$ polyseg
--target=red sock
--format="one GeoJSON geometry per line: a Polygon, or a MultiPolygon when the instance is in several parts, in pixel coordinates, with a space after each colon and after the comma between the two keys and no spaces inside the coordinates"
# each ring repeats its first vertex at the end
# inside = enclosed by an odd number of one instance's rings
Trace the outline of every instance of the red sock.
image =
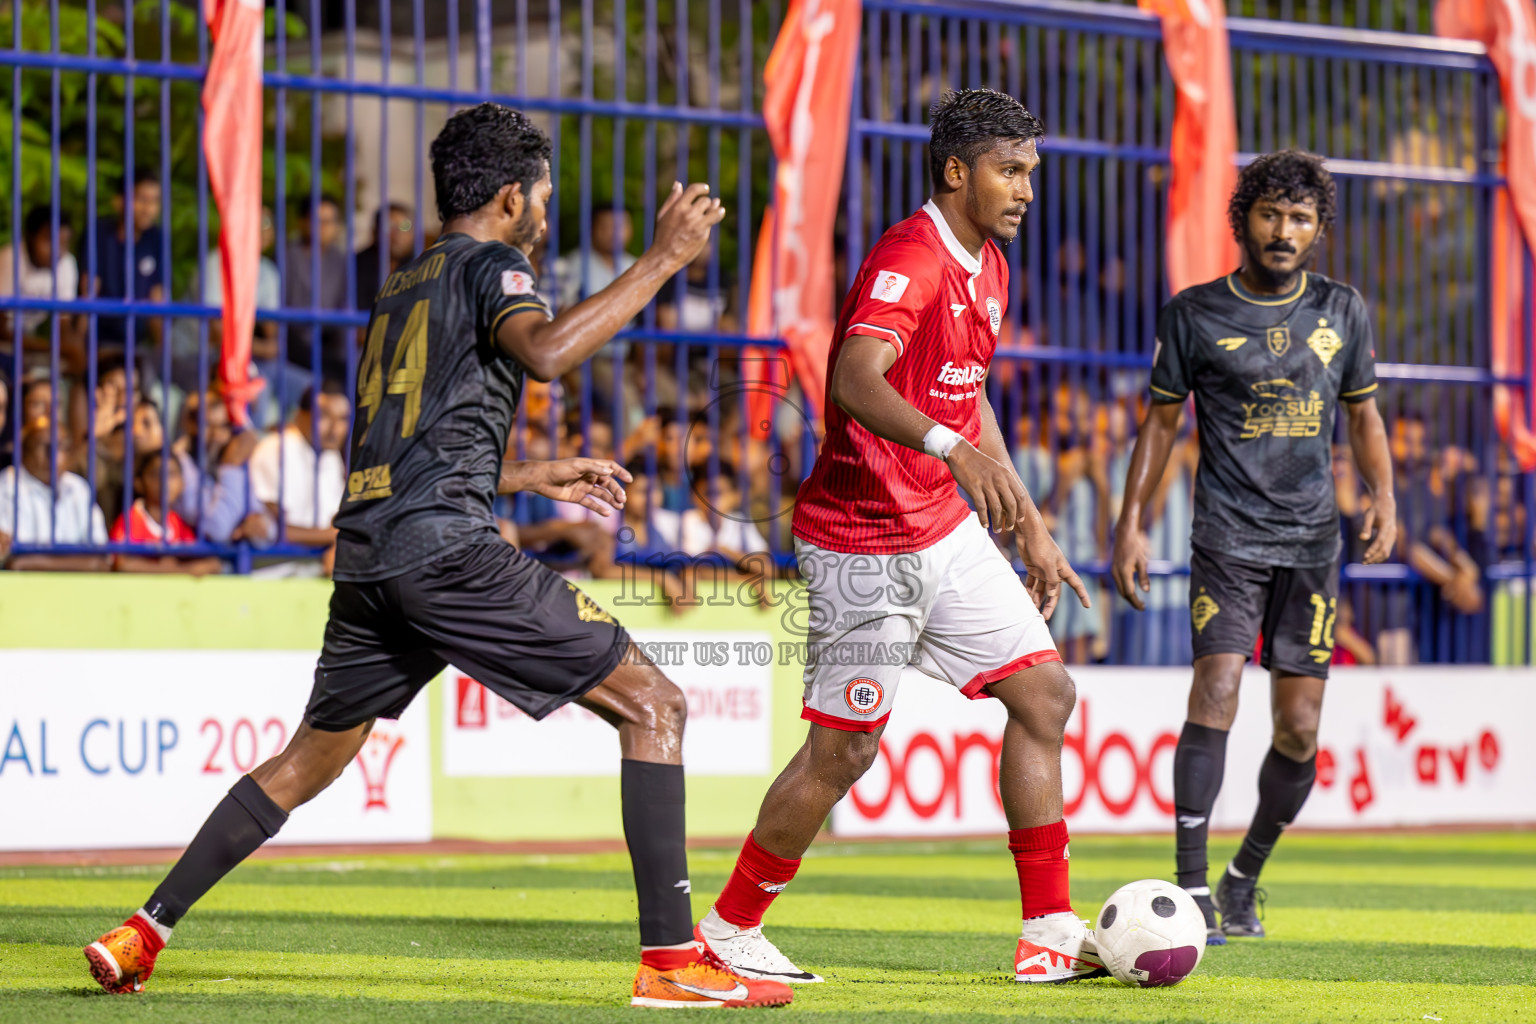
{"type": "Polygon", "coordinates": [[[166,944],[154,927],[139,914],[135,913],[124,923],[139,933],[143,942],[145,950],[153,957],[164,949],[166,944]]]}
{"type": "Polygon", "coordinates": [[[685,967],[699,958],[700,952],[696,945],[683,949],[661,948],[641,948],[641,963],[663,972],[679,969],[685,967]]]}
{"type": "Polygon", "coordinates": [[[1068,831],[1063,820],[1049,825],[1012,830],[1008,833],[1009,847],[1015,859],[1020,886],[1023,919],[1061,912],[1071,912],[1067,853],[1068,831]]]}
{"type": "Polygon", "coordinates": [[[751,928],[760,925],[764,915],[775,898],[795,875],[801,862],[778,857],[761,847],[750,833],[744,843],[731,877],[715,904],[715,909],[721,918],[739,928],[751,928]]]}

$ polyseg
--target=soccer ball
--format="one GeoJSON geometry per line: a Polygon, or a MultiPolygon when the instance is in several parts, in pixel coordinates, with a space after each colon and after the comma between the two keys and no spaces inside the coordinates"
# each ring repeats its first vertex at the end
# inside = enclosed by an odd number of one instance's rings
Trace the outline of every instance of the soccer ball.
{"type": "Polygon", "coordinates": [[[1142,987],[1176,985],[1196,969],[1205,949],[1206,929],[1203,914],[1191,896],[1180,887],[1155,878],[1128,883],[1113,894],[1103,906],[1097,920],[1094,942],[1107,970],[1122,983],[1142,987]]]}

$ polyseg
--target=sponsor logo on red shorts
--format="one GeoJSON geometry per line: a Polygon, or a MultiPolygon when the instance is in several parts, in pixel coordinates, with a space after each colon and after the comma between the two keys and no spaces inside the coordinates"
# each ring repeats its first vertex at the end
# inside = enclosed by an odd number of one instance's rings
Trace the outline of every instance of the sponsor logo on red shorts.
{"type": "Polygon", "coordinates": [[[878,709],[883,699],[883,690],[879,683],[873,679],[860,677],[850,681],[845,688],[845,701],[850,710],[861,716],[870,715],[878,709]]]}

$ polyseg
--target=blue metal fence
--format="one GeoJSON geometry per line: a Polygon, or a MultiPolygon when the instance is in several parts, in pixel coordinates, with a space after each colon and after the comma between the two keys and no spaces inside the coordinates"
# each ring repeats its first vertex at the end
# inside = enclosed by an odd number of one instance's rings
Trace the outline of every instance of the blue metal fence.
{"type": "MultiPolygon", "coordinates": [[[[550,296],[573,300],[606,282],[593,223],[617,218],[634,224],[634,248],[648,244],[657,204],[673,178],[708,181],[734,210],[696,284],[680,277],[669,301],[656,303],[580,374],[563,382],[541,425],[520,414],[517,445],[577,436],[582,452],[607,447],[641,457],[652,473],[675,474],[662,445],[637,443],[635,435],[696,434],[694,418],[719,442],[721,406],[676,393],[675,380],[719,373],[742,344],[737,283],[748,280],[752,227],[761,216],[771,165],[760,116],[761,67],[777,28],[777,5],[673,0],[450,4],[430,11],[422,4],[300,2],[269,7],[266,73],[267,200],[276,212],[271,258],[281,298],[258,312],[259,333],[277,355],[258,362],[268,383],[264,427],[287,420],[304,389],[355,373],[356,347],[349,339],[368,319],[359,279],[379,279],[393,261],[387,243],[353,256],[388,217],[374,212],[398,202],[417,252],[435,230],[424,146],[453,108],[491,98],[531,112],[553,139],[557,202],[550,210],[550,250],[534,254],[550,296]],[[331,210],[340,216],[333,245],[307,244],[330,229],[331,210]],[[719,312],[705,328],[697,324],[699,306],[719,312]],[[597,437],[610,421],[618,436],[597,437]]],[[[104,317],[127,316],[128,391],[148,384],[169,443],[179,407],[216,360],[218,308],[198,280],[217,241],[200,142],[203,116],[196,100],[210,44],[193,6],[131,1],[110,19],[55,3],[13,15],[0,61],[9,67],[12,150],[7,169],[11,231],[36,204],[52,206],[51,241],[73,221],[85,255],[98,252],[96,214],[147,177],[157,183],[165,205],[156,259],[166,284],[147,301],[56,293],[0,299],[7,308],[47,314],[48,351],[33,357],[14,344],[4,357],[6,376],[19,382],[35,371],[50,377],[58,409],[51,422],[51,462],[79,436],[87,451],[75,460],[96,499],[111,506],[131,504],[131,482],[97,480],[98,325],[104,317]],[[78,91],[86,106],[78,168],[69,159],[60,88],[78,91]],[[85,429],[61,422],[66,391],[83,396],[85,429]],[[83,370],[75,381],[61,356],[79,330],[83,370]],[[122,117],[103,117],[98,99],[111,91],[122,117]],[[42,173],[25,174],[40,157],[28,128],[43,140],[42,173]],[[173,352],[179,329],[191,351],[173,352]],[[142,164],[147,147],[159,160],[142,164]]],[[[205,537],[176,553],[226,555],[236,563],[313,553],[282,538],[262,546],[205,537]]],[[[57,541],[51,536],[15,544],[19,555],[79,554],[57,541]]],[[[85,549],[113,554],[157,554],[158,546],[89,543],[85,549]]],[[[13,402],[6,432],[18,455],[24,430],[22,402],[13,402]]],[[[109,460],[133,466],[132,430],[109,460]]],[[[803,467],[807,438],[795,436],[788,457],[803,467]]],[[[199,443],[194,462],[206,471],[218,455],[199,443]]],[[[129,232],[124,260],[144,259],[129,232]]],[[[21,294],[19,260],[7,290],[21,294]]]]}
{"type": "MultiPolygon", "coordinates": [[[[269,430],[290,419],[303,387],[353,375],[369,282],[388,272],[396,233],[417,252],[436,231],[424,147],[452,108],[491,97],[534,113],[555,141],[549,250],[535,255],[544,289],[557,304],[593,291],[649,240],[656,202],[672,179],[706,180],[732,207],[716,246],[590,364],[552,389],[532,388],[517,423],[518,454],[610,453],[635,467],[648,515],[628,515],[621,533],[522,498],[502,509],[528,545],[601,574],[617,575],[625,553],[682,547],[699,523],[718,545],[789,551],[786,512],[814,444],[791,396],[766,434],[748,421],[738,366],[753,240],[773,170],[760,116],[762,65],[778,25],[778,5],[735,0],[459,0],[430,8],[421,0],[280,1],[269,8],[265,107],[276,299],[258,312],[269,396],[260,414],[269,430]],[[712,508],[736,500],[756,523],[724,540],[712,508]],[[305,239],[335,233],[330,249],[305,239]]],[[[1177,662],[1188,654],[1181,570],[1186,563],[1193,442],[1181,445],[1152,530],[1159,578],[1150,615],[1134,616],[1110,598],[1103,560],[1142,398],[1156,313],[1165,296],[1161,237],[1172,98],[1156,21],[1125,5],[1061,2],[866,0],[838,249],[849,277],[872,240],[926,197],[925,110],[944,88],[986,84],[1019,95],[1047,124],[1037,203],[1011,260],[1010,324],[988,387],[1023,474],[1071,556],[1099,580],[1100,611],[1069,613],[1056,629],[1073,658],[1177,662]]],[[[1242,157],[1291,144],[1326,154],[1340,182],[1340,220],[1319,269],[1360,287],[1376,316],[1383,410],[1394,436],[1410,563],[1345,569],[1354,627],[1379,658],[1530,661],[1526,582],[1531,576],[1533,480],[1507,463],[1492,422],[1486,248],[1496,167],[1497,80],[1478,47],[1424,36],[1429,23],[1422,7],[1308,2],[1261,8],[1232,0],[1231,11],[1312,21],[1229,20],[1242,157]],[[1424,582],[1448,566],[1451,584],[1424,582]]],[[[50,463],[80,442],[73,461],[102,504],[130,508],[135,431],[103,417],[103,318],[124,317],[125,390],[157,399],[161,441],[169,453],[183,408],[215,360],[218,306],[199,279],[217,242],[201,152],[198,92],[209,44],[194,8],[177,2],[130,2],[107,16],[56,2],[10,9],[0,108],[10,116],[4,223],[13,237],[33,207],[51,207],[45,233],[55,251],[72,224],[86,281],[97,276],[121,169],[131,196],[136,165],[160,185],[164,208],[154,256],[163,290],[149,299],[25,295],[19,259],[0,288],[0,309],[42,316],[36,352],[12,342],[2,361],[11,382],[39,372],[49,382],[50,463]]],[[[198,521],[198,540],[175,554],[223,556],[240,569],[313,552],[283,533],[265,542],[216,537],[198,521]]],[[[201,401],[177,465],[204,478],[220,474],[222,438],[201,401]]],[[[15,543],[17,555],[165,555],[159,544],[121,543],[68,548],[38,537],[15,543]]],[[[27,411],[14,387],[1,439],[20,455],[27,411]]],[[[319,512],[323,458],[309,468],[308,496],[319,512]]],[[[1353,472],[1341,448],[1338,475],[1349,507],[1353,472]]],[[[113,258],[143,260],[130,235],[113,258]]],[[[320,448],[320,416],[303,424],[320,448]]],[[[294,472],[278,445],[279,476],[294,472]]]]}
{"type": "MultiPolygon", "coordinates": [[[[1522,510],[1532,482],[1506,463],[1491,417],[1486,253],[1491,191],[1499,184],[1492,127],[1498,102],[1496,78],[1477,46],[1416,35],[1268,22],[1230,18],[1241,158],[1290,145],[1325,154],[1340,184],[1340,220],[1318,269],[1360,287],[1375,315],[1383,410],[1394,435],[1408,564],[1346,566],[1346,599],[1358,631],[1388,660],[1528,660],[1521,614],[1531,546],[1522,510]],[[1484,590],[1431,587],[1415,566],[1474,563],[1484,590]]],[[[955,6],[899,0],[869,0],[866,12],[848,182],[850,267],[867,244],[925,196],[923,111],[941,89],[985,84],[1017,95],[1046,122],[1037,195],[1021,244],[1009,247],[1011,331],[988,382],[1020,467],[1072,558],[1100,578],[1095,597],[1110,597],[1105,561],[1145,379],[1157,310],[1166,297],[1160,260],[1172,87],[1162,63],[1159,24],[1130,7],[1096,4],[979,2],[955,6]]],[[[1082,657],[1176,662],[1187,656],[1189,630],[1183,586],[1169,581],[1153,591],[1151,620],[1107,599],[1103,615],[1072,610],[1055,631],[1082,657]]],[[[1152,540],[1167,573],[1186,566],[1192,460],[1175,458],[1152,540]]],[[[1341,444],[1339,473],[1344,503],[1353,506],[1358,491],[1341,444]]]]}

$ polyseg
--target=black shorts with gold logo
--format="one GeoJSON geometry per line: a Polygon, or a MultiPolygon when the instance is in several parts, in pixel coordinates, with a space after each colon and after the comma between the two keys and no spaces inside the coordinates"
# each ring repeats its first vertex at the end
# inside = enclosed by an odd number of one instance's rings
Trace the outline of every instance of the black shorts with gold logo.
{"type": "Polygon", "coordinates": [[[388,579],[368,583],[336,582],[323,647],[305,717],[314,728],[345,730],[376,717],[397,718],[424,685],[451,663],[537,720],[587,693],[612,673],[629,647],[628,635],[612,616],[572,583],[501,540],[454,547],[429,564],[388,579]]]}
{"type": "Polygon", "coordinates": [[[1333,631],[1337,610],[1339,567],[1337,560],[1325,566],[1295,568],[1253,564],[1194,547],[1191,559],[1190,606],[1194,658],[1221,653],[1238,653],[1251,656],[1259,636],[1263,636],[1262,666],[1282,674],[1327,678],[1333,651],[1333,631]]]}

